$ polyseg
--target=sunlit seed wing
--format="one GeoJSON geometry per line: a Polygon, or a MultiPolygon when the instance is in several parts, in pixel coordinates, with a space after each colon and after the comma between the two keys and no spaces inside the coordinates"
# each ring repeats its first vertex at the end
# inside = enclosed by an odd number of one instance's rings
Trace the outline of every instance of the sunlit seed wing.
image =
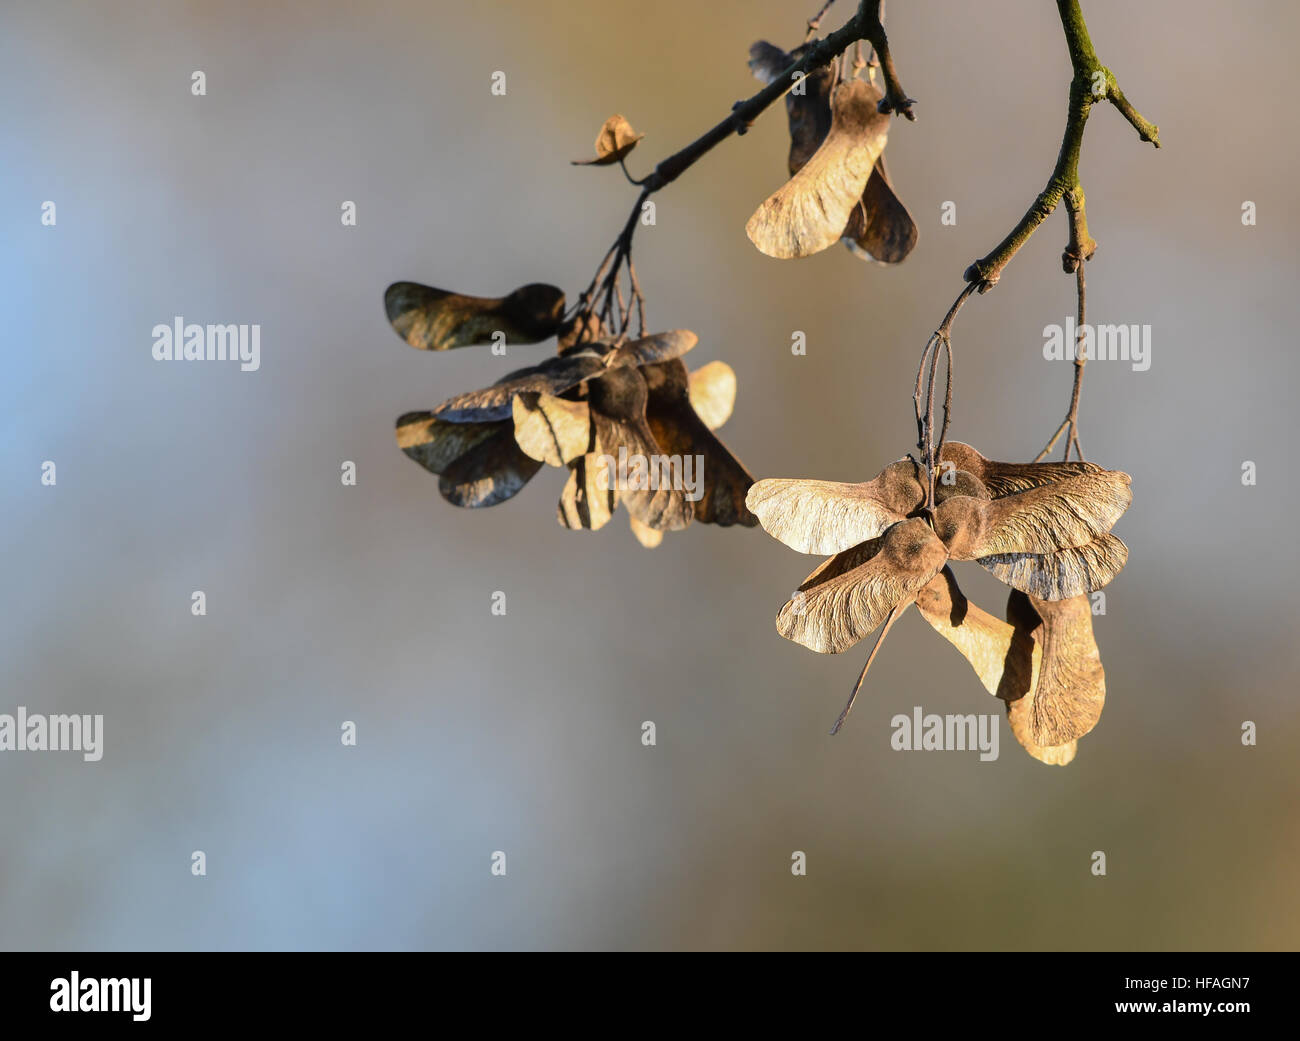
{"type": "Polygon", "coordinates": [[[767,479],[757,482],[749,492],[747,505],[770,535],[799,552],[820,554],[841,552],[877,536],[921,505],[925,495],[917,476],[917,468],[907,459],[893,464],[870,482],[853,484],[797,479],[767,479]]]}
{"type": "Polygon", "coordinates": [[[1032,698],[1026,697],[1007,704],[1008,723],[1013,734],[1029,755],[1048,765],[1067,765],[1074,760],[1077,753],[1077,741],[1073,740],[1057,746],[1043,746],[1033,740],[1029,720],[1033,702],[1032,698]]]}
{"type": "Polygon", "coordinates": [[[1039,665],[1038,649],[1029,633],[1019,633],[1010,625],[969,602],[958,587],[951,569],[946,567],[916,595],[916,604],[920,613],[935,630],[958,649],[972,666],[986,690],[1008,702],[1018,699],[1031,690],[1039,665]]]}
{"type": "Polygon", "coordinates": [[[1115,578],[1126,564],[1128,557],[1128,547],[1114,534],[1105,534],[1096,538],[1085,546],[1061,550],[1047,554],[1004,554],[977,558],[977,562],[1005,584],[1041,600],[1056,601],[1078,596],[1104,587],[1115,578]]]}
{"type": "Polygon", "coordinates": [[[877,112],[871,89],[863,80],[852,80],[839,85],[832,102],[832,128],[808,162],[781,188],[760,206],[747,223],[746,231],[754,245],[766,255],[782,259],[809,256],[830,246],[842,236],[852,211],[859,202],[876,161],[886,142],[889,117],[877,112]]]}
{"type": "Polygon", "coordinates": [[[691,406],[710,430],[717,430],[729,419],[733,411],[737,392],[737,381],[734,371],[723,361],[713,361],[690,373],[688,390],[691,406]]]}
{"type": "Polygon", "coordinates": [[[618,505],[617,489],[603,478],[604,470],[596,454],[589,454],[574,461],[570,468],[570,474],[560,497],[557,514],[558,523],[569,529],[597,530],[607,523],[618,505]]]}
{"type": "Polygon", "coordinates": [[[634,517],[629,514],[629,520],[631,531],[644,548],[655,548],[663,542],[663,532],[648,527],[640,522],[634,517]]]}
{"type": "Polygon", "coordinates": [[[907,603],[943,568],[947,553],[924,520],[914,518],[894,525],[880,538],[843,552],[827,561],[799,587],[799,592],[780,610],[776,625],[780,635],[820,653],[839,653],[850,648],[876,629],[899,603],[907,603]]]}
{"type": "Polygon", "coordinates": [[[444,498],[458,506],[472,508],[492,506],[511,498],[535,475],[543,464],[524,455],[515,442],[512,425],[508,421],[496,432],[445,467],[439,479],[439,489],[444,498]]]}
{"type": "Polygon", "coordinates": [[[588,405],[582,401],[571,401],[544,393],[524,392],[515,397],[513,403],[513,422],[516,441],[527,456],[553,466],[566,465],[591,449],[591,425],[588,405]]]}
{"type": "Polygon", "coordinates": [[[398,282],[389,286],[385,294],[386,313],[394,329],[408,344],[419,349],[441,351],[471,345],[493,343],[495,334],[502,333],[509,344],[535,343],[554,335],[559,328],[565,307],[565,295],[558,287],[544,284],[525,285],[503,298],[487,298],[464,295],[411,282],[398,282]]]}
{"type": "Polygon", "coordinates": [[[402,415],[396,422],[396,435],[399,447],[412,459],[433,473],[441,475],[447,466],[507,426],[505,422],[474,424],[458,424],[441,421],[428,412],[413,412],[402,415]]]}

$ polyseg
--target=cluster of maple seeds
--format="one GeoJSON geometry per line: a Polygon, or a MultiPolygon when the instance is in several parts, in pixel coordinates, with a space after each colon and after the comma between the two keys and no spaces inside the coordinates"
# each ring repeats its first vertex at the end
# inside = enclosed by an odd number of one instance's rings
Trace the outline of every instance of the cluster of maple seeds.
{"type": "MultiPolygon", "coordinates": [[[[525,344],[557,337],[557,356],[508,375],[488,388],[453,397],[431,412],[409,412],[397,420],[398,443],[407,455],[438,476],[441,494],[459,507],[486,507],[510,499],[546,464],[570,469],[557,514],[565,528],[597,530],[623,502],[638,540],[650,547],[693,521],[762,527],[798,552],[830,555],[777,615],[779,634],[820,653],[841,653],[884,626],[834,732],[843,724],[888,629],[910,604],[968,659],[987,691],[1004,701],[1013,733],[1033,758],[1064,766],[1100,717],[1105,697],[1104,673],[1092,631],[1090,593],[1107,585],[1127,562],[1127,548],[1110,530],[1131,502],[1130,476],[1085,462],[999,463],[958,442],[928,443],[929,470],[909,456],[890,465],[872,481],[853,485],[811,480],[755,480],[713,432],[730,416],[736,395],[735,374],[721,361],[689,373],[680,358],[698,342],[693,332],[676,331],[629,339],[625,309],[616,335],[605,329],[588,292],[570,317],[562,289],[530,284],[502,298],[477,298],[402,281],[389,287],[385,299],[389,321],[409,345],[435,351],[494,342],[525,344]],[[623,451],[632,456],[702,456],[704,493],[693,503],[673,484],[632,489],[599,479],[600,459],[623,451]],[[957,585],[950,561],[974,561],[1011,588],[1004,622],[969,602],[957,585]]],[[[844,75],[839,61],[811,70],[787,95],[790,180],[759,206],[745,227],[757,249],[780,260],[811,256],[841,240],[856,257],[887,264],[902,262],[918,241],[917,227],[892,187],[884,161],[890,115],[873,80],[844,75]]],[[[622,165],[642,137],[619,114],[606,121],[584,166],[622,165]]],[[[760,40],[750,49],[750,69],[765,84],[785,75],[801,56],[760,40]]],[[[606,302],[613,300],[619,262],[629,262],[631,224],[614,250],[606,302]]]]}
{"type": "Polygon", "coordinates": [[[500,333],[507,343],[531,343],[556,336],[557,355],[511,373],[489,387],[452,397],[431,411],[406,413],[397,420],[397,443],[409,457],[440,477],[440,494],[455,505],[474,508],[494,505],[513,497],[545,464],[570,470],[558,506],[558,520],[566,528],[596,530],[606,524],[620,503],[627,509],[633,534],[648,548],[658,545],[665,531],[682,530],[695,520],[722,525],[758,523],[743,503],[754,478],[713,432],[731,415],[736,391],[735,373],[723,362],[712,362],[691,373],[680,358],[698,343],[694,332],[678,330],[632,339],[603,337],[599,322],[586,315],[565,320],[563,291],[535,283],[502,298],[471,297],[410,283],[395,283],[386,293],[386,306],[393,328],[415,348],[438,351],[489,342],[500,333]],[[700,497],[691,500],[681,480],[656,480],[645,488],[611,480],[605,461],[623,456],[646,460],[700,458],[700,497]]]}
{"type": "MultiPolygon", "coordinates": [[[[777,616],[780,635],[824,654],[846,651],[915,602],[925,619],[969,660],[987,689],[1006,702],[1013,732],[1033,757],[1061,765],[1073,759],[1077,741],[1096,725],[1104,700],[1104,675],[1092,631],[1089,593],[1108,584],[1127,562],[1127,547],[1110,530],[1131,502],[1130,476],[1086,462],[1006,463],[990,461],[968,445],[950,441],[939,448],[938,481],[929,480],[922,466],[909,457],[892,464],[870,482],[849,484],[810,480],[761,480],[749,491],[748,504],[768,533],[798,552],[833,555],[811,574],[777,616]],[[968,602],[957,586],[949,561],[975,561],[1012,589],[1004,624],[968,602]]],[[[853,699],[835,726],[843,724],[853,699]]]]}

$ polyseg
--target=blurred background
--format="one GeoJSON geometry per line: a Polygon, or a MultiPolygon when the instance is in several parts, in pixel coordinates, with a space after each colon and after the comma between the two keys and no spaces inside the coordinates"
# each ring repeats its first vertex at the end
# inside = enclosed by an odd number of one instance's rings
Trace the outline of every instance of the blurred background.
{"type": "MultiPolygon", "coordinates": [[[[1111,361],[1088,366],[1081,431],[1088,458],[1133,474],[1134,504],[1117,528],[1132,554],[1095,626],[1109,682],[1105,715],[1064,770],[1030,760],[1002,727],[1000,758],[891,750],[889,718],[908,712],[1000,712],[962,658],[910,611],[895,629],[844,732],[827,736],[870,646],[822,657],[778,637],[774,613],[815,564],[756,530],[694,527],[644,551],[620,515],[599,534],[565,532],[553,517],[564,474],[548,468],[506,505],[463,512],[394,444],[393,420],[547,356],[553,345],[427,355],[404,346],[384,320],[383,288],[401,278],[488,296],[541,280],[579,293],[636,197],[617,169],[576,168],[606,116],[621,111],[645,137],[628,165],[639,176],[758,89],[745,64],[754,39],[795,46],[816,0],[511,3],[4,3],[0,36],[3,387],[3,711],[103,713],[103,761],[67,754],[0,754],[0,946],[7,948],[631,948],[1136,949],[1295,948],[1300,940],[1296,549],[1283,522],[1300,507],[1292,466],[1297,203],[1292,4],[1084,0],[1096,50],[1164,142],[1154,151],[1107,105],[1089,120],[1081,172],[1098,253],[1088,268],[1090,320],[1152,325],[1150,371],[1111,361]],[[262,368],[153,362],[151,328],[179,316],[198,323],[261,323],[262,368]],[[57,462],[57,487],[41,486],[42,461],[57,462]],[[192,591],[207,593],[207,617],[190,615],[192,591]],[[357,723],[357,747],[340,745],[342,721],[357,723]],[[807,877],[791,876],[792,851],[807,853],[807,877]],[[342,461],[356,462],[358,486],[341,486],[342,461]],[[506,878],[489,873],[495,850],[508,853],[506,878]],[[643,720],[657,723],[657,746],[640,745],[643,720]],[[1258,746],[1241,746],[1244,720],[1258,724],[1258,746]],[[343,201],[357,203],[357,227],[341,226],[343,201]],[[207,876],[190,874],[193,850],[207,853],[207,876]],[[41,226],[43,201],[57,203],[57,226],[41,226]]],[[[865,480],[913,447],[912,384],[921,347],[961,287],[962,270],[1000,241],[1046,181],[1059,148],[1070,69],[1054,4],[1000,0],[977,4],[891,3],[890,40],[920,120],[893,123],[887,160],[920,229],[918,249],[897,269],[862,263],[840,248],[794,263],[762,257],[744,236],[745,219],[785,179],[786,117],[779,105],[656,197],[658,222],[635,239],[651,326],[698,332],[691,365],[724,358],[738,373],[740,398],[722,436],[756,475],[865,480]],[[791,356],[793,331],[807,333],[807,357],[791,356]]],[[[1042,360],[1043,328],[1073,312],[1073,282],[1058,266],[1067,228],[1060,212],[958,319],[954,435],[998,459],[1032,459],[1066,411],[1071,368],[1042,360]]],[[[1000,616],[1006,594],[969,564],[958,575],[969,596],[1000,616]]],[[[854,5],[840,0],[822,30],[838,28],[854,5]]]]}

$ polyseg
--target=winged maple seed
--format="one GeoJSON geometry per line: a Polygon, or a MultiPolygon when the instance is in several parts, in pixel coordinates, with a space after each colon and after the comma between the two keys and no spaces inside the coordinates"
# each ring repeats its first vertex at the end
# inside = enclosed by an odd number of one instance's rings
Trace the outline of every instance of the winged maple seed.
{"type": "Polygon", "coordinates": [[[492,343],[494,334],[503,333],[507,344],[528,344],[542,341],[557,333],[563,321],[566,294],[557,287],[544,284],[526,284],[503,298],[487,298],[464,295],[411,282],[396,282],[385,291],[385,306],[389,321],[404,340],[417,349],[440,351],[471,345],[492,343]]]}
{"type": "MultiPolygon", "coordinates": [[[[877,109],[882,95],[872,82],[853,79],[837,83],[836,62],[813,70],[785,96],[791,141],[788,162],[791,181],[766,201],[747,223],[747,234],[762,253],[783,259],[811,255],[842,239],[851,252],[864,259],[893,264],[903,261],[915,245],[919,234],[914,221],[893,190],[883,156],[890,117],[877,109]]],[[[803,53],[802,47],[790,53],[761,40],[750,47],[750,67],[757,79],[769,84],[784,76],[803,53]]]]}
{"type": "MultiPolygon", "coordinates": [[[[440,477],[440,493],[453,504],[469,508],[491,506],[513,497],[545,464],[567,467],[570,473],[558,507],[562,526],[595,530],[607,521],[621,501],[627,508],[635,535],[646,546],[658,545],[665,530],[680,530],[695,520],[722,525],[757,525],[744,503],[754,478],[711,431],[726,421],[735,402],[736,380],[731,368],[717,361],[690,375],[679,358],[697,344],[696,334],[681,329],[625,342],[603,338],[598,320],[580,316],[556,324],[558,355],[505,376],[492,386],[455,396],[431,411],[406,413],[397,422],[397,443],[409,457],[440,477]],[[611,480],[608,460],[635,459],[660,468],[648,483],[611,480]]],[[[435,342],[471,335],[446,314],[464,315],[469,297],[446,293],[423,297],[419,318],[422,329],[463,331],[439,333],[435,342]]],[[[503,301],[479,300],[479,313],[499,317],[503,301]]],[[[406,318],[393,326],[404,336],[414,322],[406,318]]]]}
{"type": "Polygon", "coordinates": [[[870,482],[851,484],[805,480],[762,480],[752,487],[746,503],[769,534],[800,552],[833,554],[806,580],[777,616],[777,630],[785,637],[824,654],[845,651],[885,623],[887,628],[914,601],[930,622],[967,654],[987,687],[1013,705],[1012,724],[1029,750],[1059,749],[1091,729],[1100,713],[1105,687],[1092,636],[1088,593],[1109,583],[1127,562],[1127,547],[1109,532],[1131,502],[1130,476],[1085,462],[1012,464],[990,461],[968,445],[950,441],[940,448],[933,508],[926,508],[929,475],[910,457],[891,464],[870,482]],[[947,563],[974,560],[1016,591],[1018,613],[1011,626],[995,625],[962,598],[947,563]],[[1038,653],[1046,665],[1031,665],[1032,653],[1038,653]]]}

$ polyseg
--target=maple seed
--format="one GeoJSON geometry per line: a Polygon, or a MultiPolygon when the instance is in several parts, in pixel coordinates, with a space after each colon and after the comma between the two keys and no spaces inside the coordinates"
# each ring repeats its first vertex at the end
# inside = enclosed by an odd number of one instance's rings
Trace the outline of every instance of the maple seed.
{"type": "MultiPolygon", "coordinates": [[[[839,236],[852,253],[862,259],[885,264],[898,264],[910,254],[918,239],[917,226],[893,189],[885,161],[882,140],[881,149],[857,200],[839,231],[839,236]]],[[[817,152],[832,129],[832,97],[837,81],[835,63],[830,63],[807,73],[801,83],[801,93],[787,92],[785,99],[789,126],[790,146],[787,161],[789,175],[794,178],[817,152]]],[[[756,78],[768,85],[782,77],[805,51],[801,46],[789,54],[764,40],[751,46],[749,65],[756,78]]],[[[865,82],[866,104],[878,102],[880,93],[873,83],[865,82]]],[[[887,134],[888,119],[874,122],[887,134]]]]}
{"type": "Polygon", "coordinates": [[[396,282],[385,291],[385,306],[388,319],[400,337],[417,349],[440,351],[466,346],[492,344],[497,333],[503,334],[507,344],[527,344],[539,342],[555,334],[562,323],[566,295],[558,287],[536,283],[523,286],[502,298],[487,298],[464,295],[411,282],[396,282]]]}
{"type": "Polygon", "coordinates": [[[780,259],[806,257],[825,249],[842,237],[855,206],[859,203],[874,166],[886,143],[889,119],[876,111],[872,88],[860,79],[842,83],[833,96],[831,129],[814,154],[790,180],[759,207],[746,225],[747,235],[762,253],[780,259]]]}
{"type": "MultiPolygon", "coordinates": [[[[856,484],[803,480],[762,480],[751,488],[746,503],[768,533],[801,552],[832,553],[779,612],[776,625],[781,635],[821,653],[842,653],[886,622],[866,664],[869,668],[895,618],[914,601],[932,626],[968,656],[986,688],[1011,704],[1032,698],[1008,712],[1019,739],[1038,759],[1066,763],[1073,755],[1071,744],[1095,726],[1104,700],[1104,679],[1092,632],[1088,591],[1113,579],[1127,559],[1127,548],[1109,532],[1131,501],[1130,476],[1086,463],[1007,464],[990,461],[969,446],[954,441],[940,447],[937,484],[910,457],[892,464],[870,482],[856,484]],[[974,560],[1014,588],[1011,605],[1023,604],[1018,631],[977,610],[963,598],[947,565],[949,560],[974,560]],[[937,506],[927,507],[931,486],[937,506]]],[[[865,667],[835,729],[842,725],[866,676],[865,667]]]]}
{"type": "Polygon", "coordinates": [[[513,497],[543,465],[527,457],[516,445],[512,422],[457,424],[440,420],[427,411],[403,415],[397,422],[397,443],[409,457],[440,477],[439,492],[454,505],[470,508],[481,508],[495,505],[513,497]]]}
{"type": "Polygon", "coordinates": [[[621,115],[617,114],[607,119],[596,139],[594,147],[596,154],[594,158],[571,161],[573,165],[610,165],[624,159],[644,136],[636,133],[626,119],[621,115]]]}

